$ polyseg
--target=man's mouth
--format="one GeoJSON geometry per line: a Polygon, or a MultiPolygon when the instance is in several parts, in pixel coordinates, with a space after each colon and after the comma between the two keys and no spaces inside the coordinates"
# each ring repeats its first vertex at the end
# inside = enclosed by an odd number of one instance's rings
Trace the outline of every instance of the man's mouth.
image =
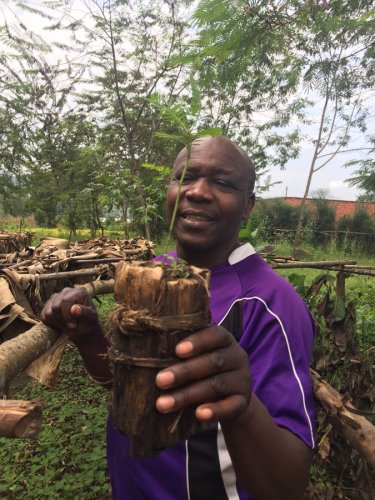
{"type": "Polygon", "coordinates": [[[189,221],[198,222],[208,222],[213,221],[213,218],[207,215],[208,214],[189,212],[183,212],[179,215],[184,219],[189,221]]]}

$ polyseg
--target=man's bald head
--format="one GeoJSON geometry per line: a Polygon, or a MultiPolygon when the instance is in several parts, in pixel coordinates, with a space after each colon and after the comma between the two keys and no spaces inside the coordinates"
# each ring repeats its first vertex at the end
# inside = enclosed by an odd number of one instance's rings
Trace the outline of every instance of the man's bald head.
{"type": "MultiPolygon", "coordinates": [[[[225,136],[205,136],[194,141],[191,148],[191,156],[194,154],[199,154],[199,149],[203,147],[210,147],[214,148],[216,152],[222,151],[224,156],[230,157],[234,164],[241,166],[247,179],[247,191],[248,197],[253,197],[254,193],[255,177],[255,169],[247,153],[242,148],[225,136]]],[[[183,148],[177,156],[174,165],[176,165],[180,161],[182,157],[186,157],[186,148],[183,148]]]]}

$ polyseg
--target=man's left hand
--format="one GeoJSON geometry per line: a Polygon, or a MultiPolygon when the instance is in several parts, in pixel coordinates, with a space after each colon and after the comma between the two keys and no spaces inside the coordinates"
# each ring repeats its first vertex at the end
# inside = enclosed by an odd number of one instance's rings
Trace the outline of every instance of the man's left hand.
{"type": "Polygon", "coordinates": [[[177,411],[191,405],[196,405],[196,416],[199,421],[226,421],[240,417],[245,411],[249,405],[252,392],[252,385],[247,354],[238,344],[232,335],[221,326],[211,326],[198,331],[188,336],[176,346],[176,354],[184,361],[172,365],[157,374],[156,383],[159,388],[169,392],[157,398],[156,407],[162,413],[168,413],[177,411]]]}

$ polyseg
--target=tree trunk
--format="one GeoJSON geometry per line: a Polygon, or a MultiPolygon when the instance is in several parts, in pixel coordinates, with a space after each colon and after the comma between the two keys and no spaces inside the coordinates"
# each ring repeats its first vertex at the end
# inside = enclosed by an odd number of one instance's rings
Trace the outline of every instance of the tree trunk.
{"type": "Polygon", "coordinates": [[[310,189],[312,178],[315,171],[315,165],[320,152],[322,151],[321,142],[322,135],[325,121],[326,117],[327,108],[330,96],[329,88],[326,89],[325,99],[320,120],[318,135],[315,146],[313,157],[311,161],[310,168],[303,198],[300,205],[299,216],[293,246],[296,247],[300,244],[301,239],[301,235],[303,223],[305,212],[305,208],[306,202],[310,189]]]}
{"type": "Polygon", "coordinates": [[[150,224],[148,218],[148,208],[146,202],[144,208],[145,226],[145,230],[146,238],[149,242],[151,239],[151,235],[150,224]]]}
{"type": "Polygon", "coordinates": [[[122,202],[123,225],[124,234],[125,238],[128,238],[129,237],[128,218],[128,213],[129,211],[128,206],[128,202],[126,197],[124,195],[122,202]]]}

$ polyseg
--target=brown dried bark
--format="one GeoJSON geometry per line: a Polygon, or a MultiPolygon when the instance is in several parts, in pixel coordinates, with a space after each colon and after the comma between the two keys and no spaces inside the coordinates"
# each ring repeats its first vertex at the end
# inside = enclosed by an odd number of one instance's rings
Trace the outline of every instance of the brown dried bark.
{"type": "Polygon", "coordinates": [[[113,419],[115,427],[131,438],[132,452],[135,456],[153,455],[186,437],[199,428],[199,424],[194,415],[194,407],[166,415],[160,414],[155,407],[155,401],[163,392],[155,386],[155,376],[160,369],[180,361],[175,354],[175,345],[191,332],[206,326],[210,321],[208,286],[208,272],[191,268],[190,277],[176,279],[168,275],[166,268],[156,264],[149,263],[137,266],[121,263],[117,266],[115,282],[115,297],[118,305],[111,317],[114,334],[113,345],[110,352],[114,375],[113,394],[113,419]]]}

